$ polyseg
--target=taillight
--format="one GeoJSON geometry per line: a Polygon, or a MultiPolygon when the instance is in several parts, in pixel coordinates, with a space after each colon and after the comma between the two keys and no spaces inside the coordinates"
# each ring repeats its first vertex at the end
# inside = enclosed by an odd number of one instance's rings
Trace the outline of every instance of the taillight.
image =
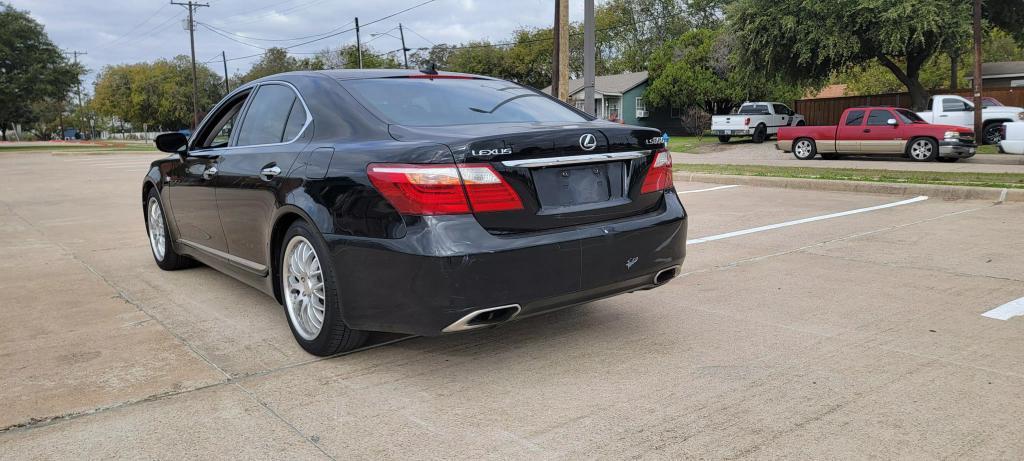
{"type": "Polygon", "coordinates": [[[520,197],[490,165],[470,165],[370,164],[367,169],[369,180],[400,214],[418,215],[468,214],[474,212],[486,212],[516,210],[523,208],[520,197]]]}
{"type": "Polygon", "coordinates": [[[745,126],[749,126],[751,122],[751,118],[750,117],[746,117],[748,118],[745,118],[744,123],[745,126]]]}
{"type": "Polygon", "coordinates": [[[671,153],[664,148],[657,151],[655,157],[648,170],[641,189],[641,193],[657,192],[666,189],[671,188],[673,184],[672,165],[671,153]]]}

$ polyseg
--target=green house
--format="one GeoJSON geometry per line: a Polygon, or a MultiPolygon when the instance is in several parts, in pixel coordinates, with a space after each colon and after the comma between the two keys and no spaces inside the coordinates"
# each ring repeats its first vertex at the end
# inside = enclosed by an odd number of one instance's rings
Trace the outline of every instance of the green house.
{"type": "MultiPolygon", "coordinates": [[[[643,96],[649,82],[648,71],[599,76],[595,80],[595,115],[602,119],[616,118],[627,124],[652,127],[673,135],[677,134],[681,131],[680,112],[667,107],[652,107],[645,103],[643,96]]],[[[584,92],[582,79],[569,80],[569,102],[580,110],[584,110],[584,92]]],[[[550,94],[552,88],[548,86],[543,91],[550,94]]]]}

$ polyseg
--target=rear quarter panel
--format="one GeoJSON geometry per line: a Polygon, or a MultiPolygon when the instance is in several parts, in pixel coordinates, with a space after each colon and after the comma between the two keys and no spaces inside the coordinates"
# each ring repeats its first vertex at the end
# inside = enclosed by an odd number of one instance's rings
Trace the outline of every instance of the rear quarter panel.
{"type": "Polygon", "coordinates": [[[800,138],[809,138],[814,140],[819,151],[831,152],[835,150],[836,132],[836,126],[801,126],[797,127],[782,127],[778,129],[777,142],[779,149],[787,152],[791,151],[793,141],[800,138]]]}

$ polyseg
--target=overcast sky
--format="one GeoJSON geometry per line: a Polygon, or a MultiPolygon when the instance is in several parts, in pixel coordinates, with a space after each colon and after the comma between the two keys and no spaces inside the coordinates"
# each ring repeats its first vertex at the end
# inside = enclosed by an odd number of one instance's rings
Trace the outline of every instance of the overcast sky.
{"type": "MultiPolygon", "coordinates": [[[[363,41],[380,53],[401,48],[398,39],[382,35],[375,38],[369,34],[389,31],[401,22],[406,29],[405,40],[409,48],[428,47],[435,43],[455,43],[481,39],[505,41],[517,27],[549,27],[552,22],[554,0],[437,0],[377,23],[365,25],[380,18],[421,3],[426,0],[208,0],[210,7],[197,9],[196,20],[220,30],[223,35],[261,47],[288,46],[317,38],[317,34],[348,29],[354,17],[359,17],[363,41]],[[256,39],[292,39],[297,37],[309,37],[303,40],[273,41],[256,39]]],[[[143,61],[189,54],[188,32],[185,28],[186,7],[169,4],[169,0],[8,0],[16,9],[27,10],[44,26],[51,39],[63,49],[88,52],[79,58],[92,72],[87,79],[90,85],[96,72],[105,65],[143,61]]],[[[217,60],[212,67],[221,73],[220,52],[225,51],[229,59],[260,53],[262,49],[235,42],[199,24],[196,30],[196,52],[198,61],[217,60]]],[[[290,52],[309,53],[355,42],[354,31],[293,48],[290,52]]],[[[257,57],[228,61],[229,73],[245,72],[257,57]]],[[[570,1],[570,20],[582,21],[582,1],[570,1]]]]}

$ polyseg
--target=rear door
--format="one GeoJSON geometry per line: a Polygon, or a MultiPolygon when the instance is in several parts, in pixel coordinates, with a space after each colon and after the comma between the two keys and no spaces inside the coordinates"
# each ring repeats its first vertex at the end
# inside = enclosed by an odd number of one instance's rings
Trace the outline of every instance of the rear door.
{"type": "Polygon", "coordinates": [[[860,140],[863,135],[863,125],[866,114],[865,110],[856,109],[847,111],[844,119],[840,121],[837,131],[836,140],[836,151],[844,153],[861,153],[861,144],[860,140]]]}
{"type": "Polygon", "coordinates": [[[282,82],[270,82],[259,84],[246,110],[233,145],[220,158],[217,177],[217,202],[229,252],[241,265],[260,273],[269,266],[267,251],[272,218],[279,204],[279,193],[289,180],[285,176],[308,141],[307,126],[312,122],[309,112],[293,86],[282,82]]]}

